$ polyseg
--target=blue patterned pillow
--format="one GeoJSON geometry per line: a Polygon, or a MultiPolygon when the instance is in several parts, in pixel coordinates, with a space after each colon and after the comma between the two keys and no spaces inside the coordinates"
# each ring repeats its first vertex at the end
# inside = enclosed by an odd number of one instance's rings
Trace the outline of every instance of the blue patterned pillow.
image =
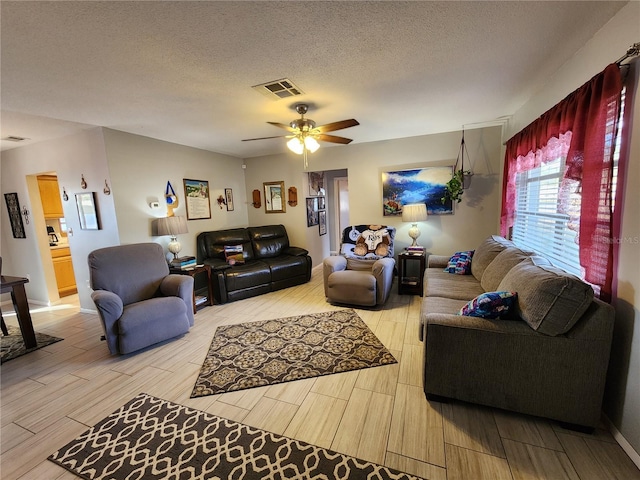
{"type": "Polygon", "coordinates": [[[444,271],[449,273],[463,275],[467,275],[471,273],[471,263],[474,252],[474,249],[469,251],[464,251],[456,252],[450,259],[447,266],[444,271]]]}
{"type": "Polygon", "coordinates": [[[460,315],[486,318],[493,319],[506,315],[517,299],[517,292],[500,291],[498,292],[486,292],[478,296],[462,307],[458,313],[460,315]]]}

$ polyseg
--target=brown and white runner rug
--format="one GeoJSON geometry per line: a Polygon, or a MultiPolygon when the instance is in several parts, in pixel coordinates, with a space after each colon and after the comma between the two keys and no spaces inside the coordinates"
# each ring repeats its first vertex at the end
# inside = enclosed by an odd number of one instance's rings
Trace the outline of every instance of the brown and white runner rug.
{"type": "Polygon", "coordinates": [[[366,368],[397,363],[393,356],[356,313],[352,308],[338,311],[318,313],[218,327],[192,393],[191,398],[239,390],[366,368]]]}
{"type": "Polygon", "coordinates": [[[392,469],[255,428],[145,394],[141,394],[49,457],[53,461],[81,478],[92,480],[125,480],[260,479],[280,480],[291,479],[348,479],[352,480],[389,479],[418,479],[413,476],[392,469]]]}

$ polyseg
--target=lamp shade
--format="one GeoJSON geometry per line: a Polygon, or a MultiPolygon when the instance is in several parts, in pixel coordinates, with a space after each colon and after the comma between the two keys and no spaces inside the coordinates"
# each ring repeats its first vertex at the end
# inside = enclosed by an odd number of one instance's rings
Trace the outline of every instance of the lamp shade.
{"type": "Polygon", "coordinates": [[[159,218],[157,221],[157,232],[159,236],[169,235],[174,236],[181,234],[188,233],[186,218],[183,216],[171,216],[169,217],[159,218]]]}
{"type": "Polygon", "coordinates": [[[427,213],[426,204],[422,203],[417,204],[411,204],[403,206],[402,213],[402,221],[406,222],[414,223],[428,220],[427,219],[427,213]]]}

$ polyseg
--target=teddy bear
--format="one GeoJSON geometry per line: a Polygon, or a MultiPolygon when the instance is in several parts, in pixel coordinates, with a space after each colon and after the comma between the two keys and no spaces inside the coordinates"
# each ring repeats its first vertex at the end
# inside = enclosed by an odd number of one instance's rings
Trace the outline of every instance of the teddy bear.
{"type": "Polygon", "coordinates": [[[359,236],[356,241],[356,245],[353,251],[355,255],[362,256],[372,253],[379,257],[384,257],[388,255],[389,251],[389,246],[391,242],[391,238],[387,228],[380,225],[369,225],[367,230],[364,230],[359,236]]]}

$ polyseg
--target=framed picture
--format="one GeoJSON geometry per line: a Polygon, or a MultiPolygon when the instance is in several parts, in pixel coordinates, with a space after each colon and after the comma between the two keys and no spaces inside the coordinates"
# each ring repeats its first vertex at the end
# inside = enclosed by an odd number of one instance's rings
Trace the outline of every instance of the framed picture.
{"type": "Polygon", "coordinates": [[[308,172],[309,190],[309,196],[325,196],[325,176],[324,172],[308,172]]]}
{"type": "Polygon", "coordinates": [[[403,205],[418,203],[426,203],[428,215],[453,214],[453,204],[451,200],[442,202],[447,182],[453,177],[453,166],[445,167],[430,167],[405,170],[382,172],[383,216],[401,216],[403,205]]]}
{"type": "Polygon", "coordinates": [[[233,197],[232,190],[231,188],[225,188],[225,192],[226,202],[227,211],[233,211],[234,209],[233,197]]]}
{"type": "Polygon", "coordinates": [[[326,217],[326,212],[327,211],[323,210],[318,212],[319,216],[319,235],[321,236],[326,234],[327,232],[326,217]]]}
{"type": "Polygon", "coordinates": [[[309,227],[313,226],[318,225],[319,220],[318,211],[318,197],[312,197],[310,198],[306,198],[307,218],[307,226],[309,227]]]}
{"type": "Polygon", "coordinates": [[[185,198],[187,216],[187,220],[206,219],[211,218],[210,198],[209,184],[208,181],[203,180],[183,179],[184,184],[185,198]]]}
{"type": "Polygon", "coordinates": [[[265,213],[286,213],[286,203],[284,199],[284,181],[279,181],[277,182],[265,182],[263,183],[265,195],[265,213]]]}
{"type": "Polygon", "coordinates": [[[325,210],[325,197],[323,196],[317,198],[318,202],[318,210],[325,210]]]}
{"type": "Polygon", "coordinates": [[[17,193],[5,193],[5,199],[13,235],[14,238],[26,238],[26,234],[21,214],[19,201],[17,193]]]}
{"type": "Polygon", "coordinates": [[[84,193],[80,193],[75,195],[81,230],[99,230],[100,226],[98,214],[96,209],[95,198],[95,192],[88,192],[84,193]]]}

